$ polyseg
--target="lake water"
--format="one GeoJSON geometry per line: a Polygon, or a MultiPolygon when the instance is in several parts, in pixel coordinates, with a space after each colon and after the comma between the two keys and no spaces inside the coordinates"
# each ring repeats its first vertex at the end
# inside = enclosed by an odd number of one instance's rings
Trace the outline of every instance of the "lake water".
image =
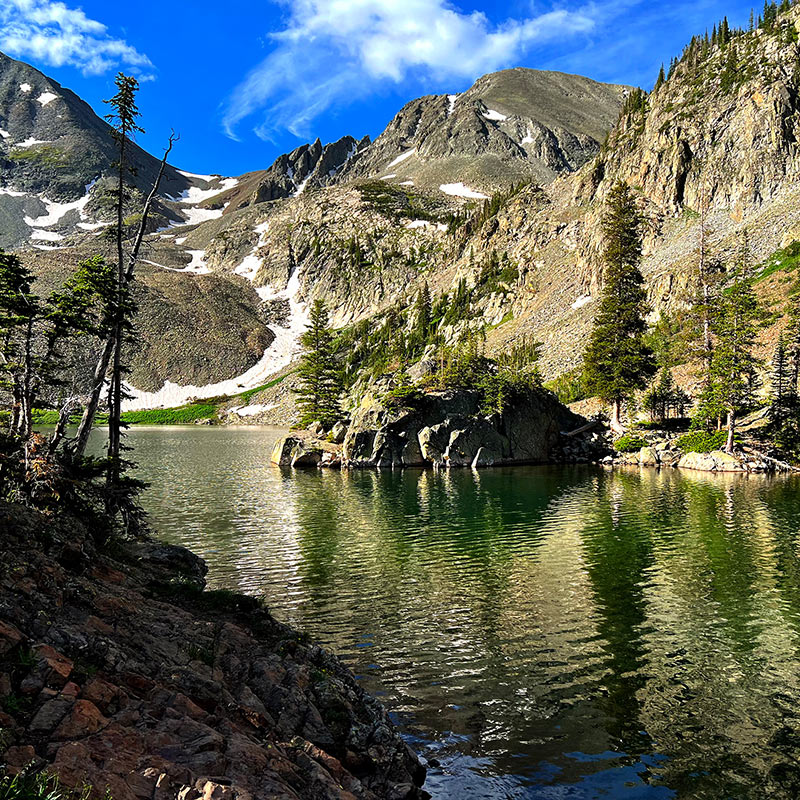
{"type": "Polygon", "coordinates": [[[144,499],[155,529],[167,540],[190,547],[208,560],[210,584],[264,596],[277,617],[303,630],[341,656],[370,692],[380,696],[415,749],[441,765],[430,769],[427,788],[437,798],[798,798],[800,794],[800,509],[798,480],[582,467],[544,467],[442,472],[295,472],[271,467],[268,456],[279,431],[263,428],[186,428],[133,428],[129,437],[142,476],[154,483],[144,499]]]}

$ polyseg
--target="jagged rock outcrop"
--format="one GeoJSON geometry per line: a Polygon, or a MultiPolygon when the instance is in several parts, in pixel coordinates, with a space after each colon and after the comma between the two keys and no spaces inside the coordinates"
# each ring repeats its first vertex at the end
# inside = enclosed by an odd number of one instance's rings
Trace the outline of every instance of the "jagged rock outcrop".
{"type": "Polygon", "coordinates": [[[502,414],[485,417],[480,413],[480,397],[472,392],[453,391],[421,395],[411,407],[396,404],[374,393],[365,397],[354,412],[342,446],[342,465],[346,467],[464,467],[550,461],[559,445],[562,432],[576,428],[583,420],[572,413],[547,392],[532,393],[509,404],[502,414]]]}
{"type": "Polygon", "coordinates": [[[13,772],[32,762],[55,773],[70,787],[92,786],[97,797],[107,791],[116,800],[274,800],[422,800],[425,770],[394,728],[381,704],[367,695],[339,661],[271,617],[257,600],[236,594],[202,592],[205,564],[186,550],[150,542],[120,547],[115,558],[96,550],[84,525],[64,515],[54,520],[15,506],[0,505],[0,726],[0,762],[13,772]]]}
{"type": "Polygon", "coordinates": [[[369,136],[358,141],[349,135],[323,146],[318,138],[313,144],[304,144],[290,153],[279,156],[270,168],[260,175],[248,203],[241,202],[238,207],[248,204],[258,203],[299,195],[308,188],[322,187],[337,182],[350,160],[370,144],[369,136]]]}

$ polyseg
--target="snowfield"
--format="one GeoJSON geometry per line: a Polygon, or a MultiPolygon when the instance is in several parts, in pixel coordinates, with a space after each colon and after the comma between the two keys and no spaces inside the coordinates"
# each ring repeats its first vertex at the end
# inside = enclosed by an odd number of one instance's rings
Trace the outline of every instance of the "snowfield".
{"type": "Polygon", "coordinates": [[[409,229],[415,229],[431,227],[436,229],[441,232],[447,232],[447,225],[440,223],[433,223],[427,220],[418,220],[413,220],[406,223],[405,227],[409,229]]]}
{"type": "Polygon", "coordinates": [[[461,182],[453,183],[440,185],[439,189],[447,195],[475,199],[490,199],[487,195],[483,194],[472,189],[461,182]]]}
{"type": "Polygon", "coordinates": [[[488,119],[494,121],[505,121],[509,118],[505,115],[495,110],[487,109],[487,111],[483,112],[483,116],[488,119]]]}
{"type": "Polygon", "coordinates": [[[235,268],[234,272],[253,282],[261,265],[261,260],[257,255],[258,250],[265,244],[265,237],[269,227],[269,220],[255,227],[254,231],[259,234],[259,239],[250,254],[244,258],[242,262],[235,268]]]}
{"type": "Polygon", "coordinates": [[[168,380],[158,392],[143,392],[130,385],[125,386],[132,397],[123,403],[124,410],[135,410],[177,406],[185,404],[191,400],[227,395],[233,395],[266,383],[271,376],[288,365],[300,352],[299,337],[306,329],[309,315],[307,307],[299,298],[300,287],[298,271],[294,271],[285,289],[276,291],[273,287],[262,287],[257,290],[262,299],[289,299],[290,320],[287,327],[272,325],[268,326],[276,336],[259,361],[251,369],[239,376],[218,383],[201,386],[182,386],[168,380]]]}

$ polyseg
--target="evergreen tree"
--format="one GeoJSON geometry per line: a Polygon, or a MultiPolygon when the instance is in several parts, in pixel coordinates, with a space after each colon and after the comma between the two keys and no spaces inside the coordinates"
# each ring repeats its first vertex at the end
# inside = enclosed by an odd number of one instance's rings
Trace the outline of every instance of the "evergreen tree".
{"type": "Polygon", "coordinates": [[[117,290],[112,365],[109,383],[109,436],[108,447],[109,469],[108,479],[110,486],[119,483],[122,468],[121,459],[121,442],[122,432],[121,413],[123,373],[122,356],[123,339],[129,327],[127,322],[132,313],[128,296],[124,252],[125,184],[130,168],[128,164],[128,150],[132,137],[138,132],[144,132],[137,122],[140,115],[136,102],[136,96],[139,86],[135,78],[118,73],[115,80],[117,92],[107,103],[113,110],[105,119],[112,125],[118,149],[116,203],[117,290]]]}
{"type": "Polygon", "coordinates": [[[341,380],[335,358],[332,332],[329,327],[328,314],[324,301],[317,299],[312,306],[308,328],[301,336],[300,341],[304,351],[298,371],[300,381],[298,405],[301,412],[301,425],[306,426],[317,420],[325,427],[333,425],[341,416],[339,397],[341,390],[341,380]]]}
{"type": "Polygon", "coordinates": [[[749,248],[746,234],[743,238],[733,276],[733,282],[720,297],[718,311],[715,317],[714,331],[716,340],[712,362],[712,386],[710,390],[712,402],[726,413],[728,434],[726,448],[729,453],[733,451],[737,417],[753,400],[753,381],[757,364],[753,349],[757,330],[756,325],[760,315],[760,309],[750,281],[751,273],[749,248]]]}
{"type": "Polygon", "coordinates": [[[645,342],[647,305],[644,283],[639,267],[642,249],[641,232],[643,221],[632,193],[625,183],[618,181],[610,191],[602,223],[605,242],[603,257],[605,268],[603,295],[584,357],[586,381],[590,390],[612,405],[612,429],[622,431],[620,418],[622,402],[645,385],[655,368],[653,354],[645,342]]]}
{"type": "Polygon", "coordinates": [[[654,91],[658,90],[665,82],[666,80],[664,66],[662,62],[653,90],[654,91]]]}
{"type": "Polygon", "coordinates": [[[772,364],[769,415],[771,431],[776,443],[796,454],[800,443],[800,403],[798,399],[796,374],[787,334],[781,334],[774,350],[772,364]]]}
{"type": "Polygon", "coordinates": [[[429,340],[432,330],[432,303],[430,290],[426,281],[419,291],[414,306],[414,321],[408,344],[408,356],[412,358],[421,354],[429,340]]]}
{"type": "Polygon", "coordinates": [[[32,291],[33,276],[18,256],[0,251],[0,386],[11,393],[13,400],[9,422],[10,433],[25,436],[29,431],[29,425],[25,422],[30,419],[31,408],[27,407],[25,395],[25,384],[30,378],[34,326],[40,311],[39,301],[32,291]]]}

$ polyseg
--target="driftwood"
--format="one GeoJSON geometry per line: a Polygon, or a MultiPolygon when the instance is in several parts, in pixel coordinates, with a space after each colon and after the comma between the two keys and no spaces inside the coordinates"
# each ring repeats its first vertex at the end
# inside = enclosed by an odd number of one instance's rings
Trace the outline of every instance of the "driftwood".
{"type": "Polygon", "coordinates": [[[562,432],[562,435],[566,437],[573,437],[591,429],[601,421],[597,418],[593,418],[586,424],[574,430],[567,432],[562,432]]]}
{"type": "Polygon", "coordinates": [[[774,464],[784,471],[800,471],[800,468],[797,467],[769,456],[749,446],[743,446],[742,450],[768,462],[774,464]]]}

